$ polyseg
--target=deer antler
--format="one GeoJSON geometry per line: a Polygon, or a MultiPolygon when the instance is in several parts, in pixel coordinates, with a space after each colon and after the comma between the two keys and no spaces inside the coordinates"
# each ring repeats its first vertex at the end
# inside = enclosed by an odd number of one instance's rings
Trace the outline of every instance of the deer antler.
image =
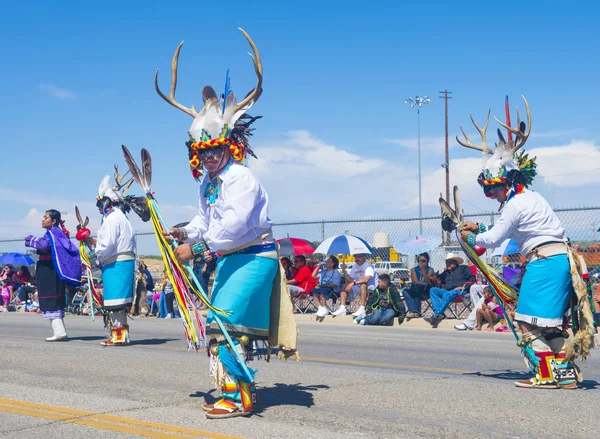
{"type": "Polygon", "coordinates": [[[472,115],[470,115],[471,121],[478,131],[482,139],[482,145],[476,145],[471,142],[470,139],[462,127],[461,125],[460,128],[466,140],[466,142],[461,141],[457,135],[456,139],[459,144],[465,147],[478,150],[484,153],[491,154],[494,152],[487,147],[486,131],[488,127],[489,121],[490,111],[488,111],[485,124],[482,130],[478,125],[474,119],[472,115]]]}
{"type": "Polygon", "coordinates": [[[255,44],[251,38],[242,28],[238,28],[243,34],[252,48],[254,55],[249,54],[252,59],[257,77],[257,85],[241,102],[235,105],[234,112],[235,113],[248,107],[256,102],[262,93],[262,76],[263,78],[262,64],[259,52],[255,44]]]}
{"type": "Polygon", "coordinates": [[[511,132],[516,135],[516,140],[512,149],[514,153],[524,146],[530,134],[531,130],[531,119],[530,110],[526,99],[523,95],[522,97],[525,103],[527,119],[527,126],[523,127],[520,125],[524,124],[520,120],[520,114],[517,106],[517,121],[516,128],[509,127],[509,126],[503,123],[495,117],[495,120],[503,127],[511,132]]]}
{"type": "Polygon", "coordinates": [[[124,183],[122,183],[123,179],[129,174],[129,170],[125,173],[121,175],[118,170],[118,165],[114,164],[114,178],[116,186],[114,188],[117,192],[122,190],[121,195],[124,195],[128,191],[131,186],[133,182],[133,177],[132,177],[124,183]]]}
{"type": "Polygon", "coordinates": [[[172,62],[172,75],[170,91],[170,96],[168,97],[162,93],[159,87],[158,82],[158,69],[157,69],[154,80],[155,88],[157,92],[166,102],[195,118],[198,114],[196,110],[192,104],[192,108],[188,108],[178,103],[175,99],[175,94],[177,83],[177,78],[178,62],[179,54],[184,42],[182,41],[177,48],[174,54],[172,62]]]}

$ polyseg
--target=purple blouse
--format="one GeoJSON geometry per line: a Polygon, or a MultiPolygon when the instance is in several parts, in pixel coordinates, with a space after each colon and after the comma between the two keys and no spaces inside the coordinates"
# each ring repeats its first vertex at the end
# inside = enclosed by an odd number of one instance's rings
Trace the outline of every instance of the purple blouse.
{"type": "Polygon", "coordinates": [[[59,278],[76,286],[79,286],[81,279],[81,267],[82,267],[79,250],[67,236],[57,227],[53,227],[47,230],[44,236],[39,238],[29,235],[25,240],[25,246],[34,248],[41,253],[51,253],[54,266],[59,276],[59,278]]]}

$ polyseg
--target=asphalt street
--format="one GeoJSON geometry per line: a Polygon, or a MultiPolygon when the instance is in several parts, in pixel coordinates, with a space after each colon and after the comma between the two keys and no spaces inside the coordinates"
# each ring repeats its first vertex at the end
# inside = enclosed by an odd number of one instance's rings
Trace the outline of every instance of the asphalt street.
{"type": "Polygon", "coordinates": [[[43,339],[51,334],[49,323],[36,314],[4,313],[0,315],[0,438],[127,438],[132,437],[181,438],[199,437],[264,439],[285,437],[330,438],[597,438],[597,415],[600,402],[600,349],[581,365],[585,379],[578,390],[535,390],[515,388],[512,381],[530,376],[510,334],[462,332],[442,328],[435,329],[407,325],[376,328],[343,324],[299,322],[301,362],[256,362],[260,409],[250,418],[207,420],[199,406],[206,400],[212,402],[217,395],[208,375],[209,362],[205,353],[186,352],[181,321],[139,318],[131,322],[132,346],[103,348],[98,343],[106,337],[100,318],[93,323],[89,317],[67,316],[66,323],[70,338],[69,342],[47,343],[43,339]]]}

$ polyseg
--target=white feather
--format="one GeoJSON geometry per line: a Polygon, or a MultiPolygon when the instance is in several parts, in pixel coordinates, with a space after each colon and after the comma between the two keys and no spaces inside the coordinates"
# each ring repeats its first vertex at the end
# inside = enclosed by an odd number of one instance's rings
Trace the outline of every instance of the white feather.
{"type": "Polygon", "coordinates": [[[514,169],[518,169],[518,165],[513,152],[508,148],[506,144],[501,142],[497,146],[492,155],[484,154],[483,159],[483,169],[489,171],[492,176],[495,177],[499,176],[500,170],[504,166],[507,172],[514,169]]]}

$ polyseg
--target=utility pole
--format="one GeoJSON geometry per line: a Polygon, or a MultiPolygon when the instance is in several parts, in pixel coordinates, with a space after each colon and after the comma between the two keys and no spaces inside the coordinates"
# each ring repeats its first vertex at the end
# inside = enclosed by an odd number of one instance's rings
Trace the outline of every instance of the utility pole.
{"type": "MultiPolygon", "coordinates": [[[[446,90],[438,92],[444,95],[439,97],[445,100],[445,162],[444,166],[445,170],[446,190],[446,201],[450,203],[450,190],[449,167],[449,141],[448,118],[448,99],[453,98],[449,94],[453,93],[446,90]]],[[[446,245],[450,245],[451,238],[450,236],[450,232],[447,232],[445,242],[446,240],[446,245]]],[[[442,239],[444,241],[443,236],[442,239]]]]}

